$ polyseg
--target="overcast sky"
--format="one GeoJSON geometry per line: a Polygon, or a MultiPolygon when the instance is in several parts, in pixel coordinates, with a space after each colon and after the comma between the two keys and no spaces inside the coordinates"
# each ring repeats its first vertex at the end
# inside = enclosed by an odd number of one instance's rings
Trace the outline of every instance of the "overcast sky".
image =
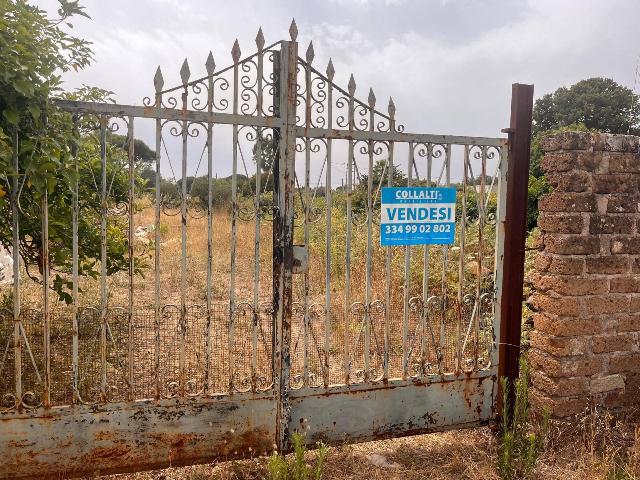
{"type": "MultiPolygon", "coordinates": [[[[268,43],[288,38],[288,27],[292,17],[297,20],[301,53],[312,39],[321,72],[331,56],[336,68],[336,81],[344,86],[352,72],[358,86],[356,95],[365,100],[370,86],[384,103],[391,94],[396,102],[398,120],[411,132],[495,136],[508,124],[511,83],[534,83],[536,97],[592,76],[605,76],[632,88],[640,51],[640,0],[296,0],[285,1],[213,0],[81,0],[92,20],[76,17],[74,32],[92,42],[96,60],[87,70],[65,76],[67,89],[87,83],[114,91],[118,102],[140,104],[143,97],[153,93],[152,79],[157,65],[162,65],[166,86],[179,83],[179,70],[184,58],[188,57],[194,78],[203,74],[206,55],[211,49],[220,68],[231,62],[230,49],[237,37],[244,55],[253,53],[256,31],[261,25],[268,43]]],[[[40,0],[35,3],[54,14],[57,6],[56,0],[40,0]]],[[[151,143],[150,131],[142,130],[141,135],[151,143]]]]}

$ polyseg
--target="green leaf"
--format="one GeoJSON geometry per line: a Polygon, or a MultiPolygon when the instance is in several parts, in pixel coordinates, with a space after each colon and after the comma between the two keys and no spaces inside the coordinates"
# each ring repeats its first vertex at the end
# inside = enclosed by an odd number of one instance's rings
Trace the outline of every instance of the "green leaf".
{"type": "Polygon", "coordinates": [[[41,112],[40,107],[36,105],[29,105],[27,108],[31,115],[35,121],[39,121],[40,120],[41,112]]]}
{"type": "Polygon", "coordinates": [[[33,95],[34,91],[33,84],[25,80],[15,80],[13,83],[14,88],[20,93],[25,96],[30,97],[33,95]]]}
{"type": "Polygon", "coordinates": [[[49,194],[53,193],[57,184],[57,180],[54,176],[50,176],[46,178],[46,180],[47,190],[49,194]]]}
{"type": "Polygon", "coordinates": [[[6,109],[3,111],[3,115],[8,122],[13,125],[18,125],[20,120],[20,115],[18,111],[13,109],[6,109]]]}

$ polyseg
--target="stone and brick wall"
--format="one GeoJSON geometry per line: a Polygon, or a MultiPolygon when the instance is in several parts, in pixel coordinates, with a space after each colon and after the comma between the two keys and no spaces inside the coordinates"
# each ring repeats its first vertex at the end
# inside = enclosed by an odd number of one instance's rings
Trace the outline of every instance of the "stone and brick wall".
{"type": "Polygon", "coordinates": [[[535,259],[532,278],[535,292],[531,300],[535,312],[529,357],[532,369],[532,384],[531,401],[539,407],[547,407],[554,416],[566,416],[581,412],[592,403],[611,407],[624,406],[640,399],[640,138],[632,136],[567,132],[545,138],[543,146],[545,155],[541,165],[553,190],[539,201],[540,251],[535,259]]]}

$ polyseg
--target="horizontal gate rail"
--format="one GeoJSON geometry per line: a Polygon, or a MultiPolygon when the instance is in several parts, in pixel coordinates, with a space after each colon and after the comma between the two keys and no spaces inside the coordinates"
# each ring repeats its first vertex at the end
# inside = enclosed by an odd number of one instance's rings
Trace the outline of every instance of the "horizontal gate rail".
{"type": "Polygon", "coordinates": [[[70,113],[104,115],[116,117],[130,116],[140,118],[159,119],[233,125],[240,124],[249,126],[270,127],[277,128],[282,127],[283,122],[275,117],[267,116],[250,116],[230,113],[210,112],[184,109],[159,108],[152,106],[142,106],[124,105],[112,103],[89,102],[57,99],[53,102],[61,109],[70,113]]]}
{"type": "MultiPolygon", "coordinates": [[[[66,100],[56,99],[55,103],[60,109],[73,113],[84,114],[107,115],[116,117],[129,116],[143,118],[198,122],[233,125],[240,124],[259,127],[280,128],[284,126],[283,120],[273,116],[250,116],[238,114],[164,108],[158,108],[151,106],[139,106],[120,104],[66,100]]],[[[507,138],[427,134],[403,132],[376,132],[340,129],[309,128],[296,126],[296,136],[300,138],[306,137],[324,139],[353,140],[363,140],[424,143],[463,145],[475,145],[501,147],[506,145],[507,138]]]]}

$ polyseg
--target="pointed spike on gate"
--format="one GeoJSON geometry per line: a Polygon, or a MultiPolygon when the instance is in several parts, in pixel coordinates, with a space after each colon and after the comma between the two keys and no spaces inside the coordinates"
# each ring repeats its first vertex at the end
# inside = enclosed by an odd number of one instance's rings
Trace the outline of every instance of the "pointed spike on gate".
{"type": "Polygon", "coordinates": [[[259,53],[263,50],[265,42],[265,40],[262,29],[260,26],[255,40],[259,53]]]}
{"type": "Polygon", "coordinates": [[[289,32],[291,40],[291,41],[295,42],[297,38],[298,34],[298,29],[295,20],[295,18],[293,18],[289,28],[289,32]]]}
{"type": "Polygon", "coordinates": [[[375,107],[376,101],[376,97],[371,87],[369,93],[368,97],[368,101],[369,107],[373,109],[375,107]]]}
{"type": "Polygon", "coordinates": [[[233,61],[236,63],[238,62],[240,58],[241,52],[237,38],[236,37],[233,47],[231,51],[233,61]]]}
{"type": "Polygon", "coordinates": [[[333,80],[335,74],[335,70],[332,61],[332,60],[330,57],[327,67],[326,72],[328,80],[331,81],[333,80]]]}
{"type": "Polygon", "coordinates": [[[187,58],[185,58],[185,59],[180,70],[180,74],[183,85],[188,83],[188,82],[190,75],[190,69],[189,67],[187,58]]]}
{"type": "Polygon", "coordinates": [[[160,66],[158,66],[153,80],[155,89],[157,93],[161,91],[164,84],[164,81],[160,66]]]}
{"type": "Polygon", "coordinates": [[[306,51],[306,60],[308,64],[312,63],[315,56],[315,54],[313,44],[311,40],[306,51]]]}
{"type": "Polygon", "coordinates": [[[210,51],[208,55],[207,59],[205,63],[207,73],[210,77],[214,72],[215,68],[215,61],[211,51],[210,51]]]}
{"type": "Polygon", "coordinates": [[[356,86],[355,80],[352,73],[351,75],[348,84],[348,93],[351,95],[355,94],[356,86]]]}
{"type": "Polygon", "coordinates": [[[395,116],[396,108],[394,103],[392,97],[389,98],[388,110],[389,116],[393,118],[395,116]]]}

